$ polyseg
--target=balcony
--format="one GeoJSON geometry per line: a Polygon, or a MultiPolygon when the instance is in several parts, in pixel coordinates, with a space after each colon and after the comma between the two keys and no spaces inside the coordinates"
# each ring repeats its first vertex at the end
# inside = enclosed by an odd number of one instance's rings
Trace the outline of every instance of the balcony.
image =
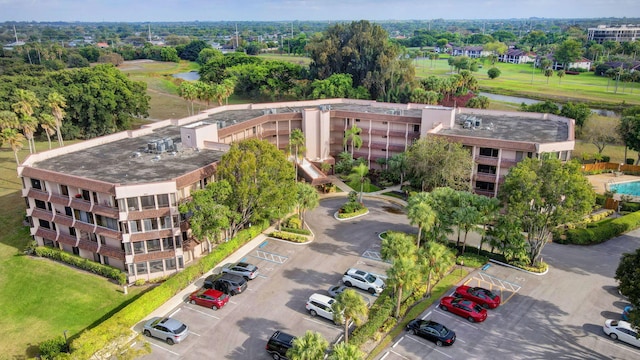
{"type": "Polygon", "coordinates": [[[95,234],[101,235],[119,240],[122,240],[122,234],[120,231],[111,229],[106,227],[98,226],[97,226],[95,230],[95,234]]]}
{"type": "Polygon", "coordinates": [[[92,210],[93,213],[117,219],[119,216],[119,209],[111,206],[106,205],[94,204],[92,210]]]}
{"type": "Polygon", "coordinates": [[[496,157],[482,156],[476,156],[475,159],[474,159],[477,164],[489,165],[493,166],[497,166],[498,164],[498,158],[496,157]]]}
{"type": "Polygon", "coordinates": [[[98,251],[99,254],[110,257],[111,258],[116,258],[121,260],[125,260],[125,252],[122,250],[118,248],[106,245],[101,245],[98,251]]]}
{"type": "Polygon", "coordinates": [[[86,201],[81,197],[73,197],[71,201],[70,207],[87,212],[91,211],[91,209],[92,205],[90,201],[86,201]]]}
{"type": "Polygon", "coordinates": [[[474,188],[474,193],[485,196],[490,197],[494,197],[494,192],[493,190],[475,189],[474,188]]]}
{"type": "Polygon", "coordinates": [[[494,183],[496,182],[496,174],[495,174],[479,172],[474,176],[475,180],[494,183]]]}
{"type": "Polygon", "coordinates": [[[171,249],[172,250],[159,251],[143,254],[135,254],[134,257],[134,262],[150,261],[168,258],[172,258],[175,257],[175,250],[171,249]]]}

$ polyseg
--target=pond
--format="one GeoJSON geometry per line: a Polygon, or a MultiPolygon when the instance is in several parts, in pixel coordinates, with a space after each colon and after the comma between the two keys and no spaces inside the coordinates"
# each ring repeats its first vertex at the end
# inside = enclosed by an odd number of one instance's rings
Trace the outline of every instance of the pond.
{"type": "Polygon", "coordinates": [[[195,70],[188,72],[178,73],[171,75],[174,77],[179,78],[184,80],[193,81],[199,80],[200,76],[196,70],[195,70]]]}
{"type": "MultiPolygon", "coordinates": [[[[503,95],[481,92],[478,95],[485,96],[491,100],[518,104],[525,103],[526,105],[530,105],[542,102],[538,100],[528,98],[512,96],[503,95]]],[[[596,109],[592,108],[591,112],[602,116],[615,117],[619,116],[615,111],[600,109],[596,109]]]]}

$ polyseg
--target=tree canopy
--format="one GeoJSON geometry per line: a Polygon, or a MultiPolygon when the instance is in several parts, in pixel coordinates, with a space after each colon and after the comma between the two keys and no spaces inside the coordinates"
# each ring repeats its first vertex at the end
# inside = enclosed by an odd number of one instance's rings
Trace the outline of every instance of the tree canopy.
{"type": "Polygon", "coordinates": [[[622,294],[627,297],[634,308],[629,317],[631,323],[640,328],[640,249],[636,249],[636,251],[632,253],[624,253],[621,258],[620,262],[616,271],[615,278],[619,284],[619,289],[622,294]]]}
{"type": "Polygon", "coordinates": [[[470,153],[459,143],[450,142],[445,138],[437,136],[428,136],[417,141],[411,146],[407,153],[409,172],[408,177],[413,187],[422,191],[429,191],[437,187],[450,187],[457,190],[471,190],[470,176],[473,165],[473,160],[470,153]]]}

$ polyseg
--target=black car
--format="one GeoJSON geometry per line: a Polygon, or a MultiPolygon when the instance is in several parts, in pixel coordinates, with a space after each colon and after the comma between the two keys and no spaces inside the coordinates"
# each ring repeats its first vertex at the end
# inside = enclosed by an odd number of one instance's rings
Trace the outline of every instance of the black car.
{"type": "Polygon", "coordinates": [[[204,285],[203,287],[209,289],[215,289],[220,291],[226,294],[231,296],[239,294],[243,292],[247,287],[247,281],[243,277],[226,273],[211,275],[205,278],[204,285]]]}
{"type": "Polygon", "coordinates": [[[451,345],[455,342],[456,337],[455,332],[436,322],[428,320],[414,319],[407,325],[406,330],[411,331],[416,335],[433,342],[438,346],[451,345]]]}
{"type": "Polygon", "coordinates": [[[289,334],[285,333],[281,331],[276,331],[269,339],[266,345],[266,351],[271,355],[273,359],[277,360],[282,359],[288,359],[286,355],[287,351],[293,346],[293,341],[295,337],[289,334]]]}

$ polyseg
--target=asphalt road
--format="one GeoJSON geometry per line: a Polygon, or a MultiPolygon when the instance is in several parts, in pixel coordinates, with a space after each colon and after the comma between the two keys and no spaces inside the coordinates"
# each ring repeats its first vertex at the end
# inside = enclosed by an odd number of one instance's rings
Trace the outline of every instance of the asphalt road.
{"type": "MultiPolygon", "coordinates": [[[[356,267],[377,274],[384,274],[388,264],[376,259],[380,243],[378,233],[389,230],[408,231],[416,232],[415,228],[408,225],[408,220],[396,205],[381,200],[365,199],[365,203],[370,209],[370,214],[359,218],[345,221],[337,221],[333,215],[344,202],[344,197],[322,200],[320,206],[307,214],[307,221],[315,234],[315,239],[312,243],[300,245],[272,239],[268,239],[247,254],[246,260],[260,267],[261,276],[250,281],[246,292],[233,297],[225,307],[216,311],[195,305],[184,303],[166,313],[190,326],[190,336],[182,343],[170,346],[157,339],[149,339],[153,352],[144,359],[200,359],[204,358],[225,359],[270,359],[265,350],[265,343],[275,330],[282,330],[297,336],[303,335],[306,330],[319,331],[330,343],[342,336],[343,328],[319,317],[313,318],[306,312],[305,303],[309,296],[315,292],[326,294],[326,290],[340,281],[345,270],[350,267],[356,267]]],[[[372,297],[361,291],[365,296],[372,297]]]]}

